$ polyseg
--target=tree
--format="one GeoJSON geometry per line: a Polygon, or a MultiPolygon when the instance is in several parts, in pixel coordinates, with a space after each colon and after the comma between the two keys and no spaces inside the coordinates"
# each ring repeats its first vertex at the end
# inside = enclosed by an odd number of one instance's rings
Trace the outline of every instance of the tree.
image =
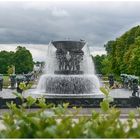
{"type": "Polygon", "coordinates": [[[132,54],[130,59],[130,63],[129,70],[130,70],[132,74],[139,76],[140,76],[140,48],[138,47],[134,49],[133,48],[132,54]]]}
{"type": "Polygon", "coordinates": [[[18,46],[15,53],[14,58],[15,69],[16,73],[19,73],[17,74],[22,73],[27,73],[32,71],[33,69],[33,64],[34,66],[33,61],[32,55],[29,50],[28,50],[24,47],[18,46]]]}
{"type": "Polygon", "coordinates": [[[14,61],[13,63],[14,52],[1,51],[0,54],[0,73],[3,73],[1,74],[6,73],[7,73],[8,67],[9,66],[13,65],[14,61]]]}
{"type": "Polygon", "coordinates": [[[102,69],[103,67],[102,62],[105,58],[107,56],[103,55],[99,56],[100,55],[96,55],[95,57],[92,56],[93,61],[94,61],[96,73],[101,74],[102,74],[102,69]]]}
{"type": "MultiPolygon", "coordinates": [[[[104,45],[106,49],[109,62],[111,63],[111,66],[112,72],[116,74],[116,75],[120,75],[122,73],[134,74],[138,76],[140,76],[140,72],[139,67],[140,65],[139,63],[140,59],[139,61],[140,52],[139,54],[140,40],[140,26],[136,26],[131,29],[123,34],[123,35],[118,38],[115,39],[117,40],[112,41],[108,41],[107,44],[104,45]]],[[[107,60],[105,60],[105,63],[107,63],[107,60]]]]}
{"type": "Polygon", "coordinates": [[[112,73],[111,65],[112,65],[108,57],[106,57],[102,62],[102,73],[103,75],[107,75],[111,73],[112,73]]]}
{"type": "Polygon", "coordinates": [[[14,74],[14,66],[12,65],[13,66],[8,66],[7,74],[10,75],[10,74],[14,74]]]}

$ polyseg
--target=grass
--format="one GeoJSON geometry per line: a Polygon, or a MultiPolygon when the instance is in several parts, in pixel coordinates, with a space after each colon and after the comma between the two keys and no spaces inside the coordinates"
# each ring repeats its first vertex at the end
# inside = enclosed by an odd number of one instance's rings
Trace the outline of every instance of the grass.
{"type": "Polygon", "coordinates": [[[9,76],[3,76],[3,86],[6,88],[10,85],[9,76]]]}

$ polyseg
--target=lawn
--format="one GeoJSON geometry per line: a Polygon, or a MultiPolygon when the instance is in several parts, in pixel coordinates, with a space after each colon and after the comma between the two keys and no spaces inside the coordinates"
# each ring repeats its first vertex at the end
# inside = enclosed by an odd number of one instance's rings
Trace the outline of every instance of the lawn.
{"type": "Polygon", "coordinates": [[[4,88],[6,88],[10,85],[9,76],[3,76],[3,84],[4,88]]]}

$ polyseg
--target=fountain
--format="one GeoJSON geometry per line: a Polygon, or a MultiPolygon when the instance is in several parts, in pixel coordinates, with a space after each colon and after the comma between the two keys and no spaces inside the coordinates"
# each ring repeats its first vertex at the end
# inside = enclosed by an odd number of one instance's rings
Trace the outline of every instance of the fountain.
{"type": "MultiPolygon", "coordinates": [[[[52,41],[47,48],[47,53],[46,66],[44,69],[44,74],[40,78],[38,85],[36,89],[33,88],[22,92],[17,86],[17,91],[22,93],[26,102],[26,97],[31,96],[35,98],[39,98],[43,96],[45,100],[46,104],[52,103],[56,105],[65,103],[69,103],[69,108],[74,106],[79,107],[100,107],[100,104],[105,96],[101,93],[99,89],[100,85],[99,80],[95,74],[94,67],[91,57],[89,53],[88,47],[86,42],[81,40],[82,41],[52,41]]],[[[109,106],[123,107],[127,108],[128,107],[140,107],[140,99],[138,89],[138,77],[133,76],[125,74],[121,74],[122,80],[125,86],[126,80],[128,81],[127,86],[130,84],[132,89],[133,89],[133,93],[127,92],[122,89],[115,89],[115,91],[110,94],[113,99],[109,106]],[[127,94],[121,94],[122,92],[127,94]],[[133,82],[133,87],[132,85],[133,82]]],[[[0,108],[5,107],[7,102],[11,101],[11,99],[0,98],[0,108]]],[[[20,98],[13,98],[12,101],[16,102],[16,104],[21,104],[20,98]]],[[[18,86],[20,82],[24,80],[23,79],[20,75],[17,79],[18,86]]],[[[113,79],[112,75],[110,75],[110,83],[112,86],[113,79]]],[[[35,103],[32,107],[38,107],[35,103]]]]}
{"type": "Polygon", "coordinates": [[[79,97],[93,97],[93,96],[101,94],[99,90],[99,85],[100,87],[99,81],[96,75],[95,74],[94,66],[88,50],[87,43],[84,41],[52,41],[49,45],[47,49],[47,56],[46,65],[44,73],[40,78],[37,88],[37,93],[41,94],[47,98],[48,97],[57,98],[55,97],[66,98],[72,97],[70,98],[79,97]]]}

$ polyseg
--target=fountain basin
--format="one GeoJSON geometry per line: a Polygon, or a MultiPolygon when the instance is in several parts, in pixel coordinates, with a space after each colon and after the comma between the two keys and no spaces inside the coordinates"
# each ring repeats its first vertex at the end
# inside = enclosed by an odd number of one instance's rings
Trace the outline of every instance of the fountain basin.
{"type": "Polygon", "coordinates": [[[68,51],[80,50],[84,47],[85,43],[84,41],[52,41],[52,44],[56,47],[54,48],[61,49],[68,51]]]}
{"type": "Polygon", "coordinates": [[[52,94],[57,96],[58,95],[77,95],[83,95],[95,93],[99,91],[99,87],[100,85],[98,81],[96,76],[94,75],[52,75],[44,74],[46,75],[42,75],[40,79],[41,82],[38,85],[37,90],[42,93],[47,93],[52,94]]]}

